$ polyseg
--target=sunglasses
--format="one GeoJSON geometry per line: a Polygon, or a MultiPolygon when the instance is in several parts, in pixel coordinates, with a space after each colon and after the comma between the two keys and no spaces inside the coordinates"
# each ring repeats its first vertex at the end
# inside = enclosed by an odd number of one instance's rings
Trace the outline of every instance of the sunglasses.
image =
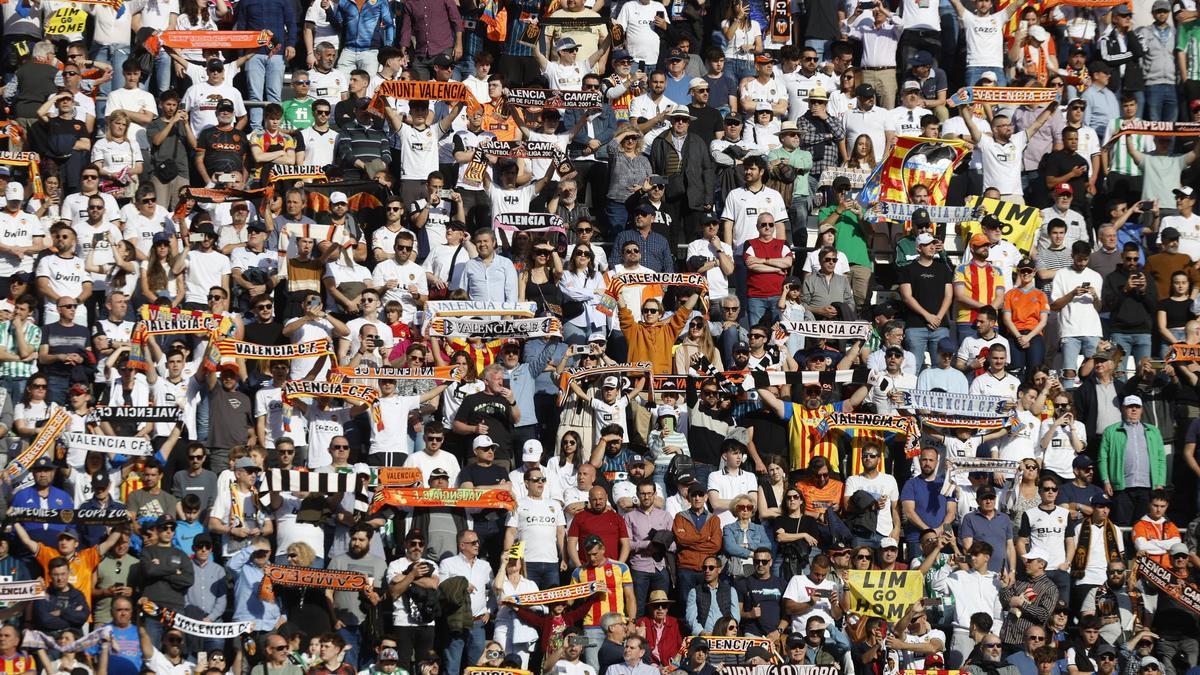
{"type": "Polygon", "coordinates": [[[756,559],[753,561],[755,565],[770,565],[772,561],[769,559],[756,559]]]}
{"type": "Polygon", "coordinates": [[[644,314],[658,314],[662,312],[662,310],[658,308],[654,307],[643,307],[640,311],[644,314]]]}
{"type": "Polygon", "coordinates": [[[1026,636],[1026,641],[1033,641],[1044,642],[1047,638],[1044,636],[1036,635],[1026,636]]]}
{"type": "Polygon", "coordinates": [[[703,565],[702,569],[707,571],[711,571],[720,569],[720,567],[716,565],[703,565]]]}
{"type": "Polygon", "coordinates": [[[149,198],[143,198],[139,203],[146,204],[156,203],[156,198],[152,197],[147,197],[149,198]]]}
{"type": "Polygon", "coordinates": [[[870,555],[861,554],[855,556],[856,561],[857,560],[871,560],[872,556],[870,555]]]}
{"type": "Polygon", "coordinates": [[[395,250],[400,251],[412,251],[414,247],[410,246],[398,245],[396,247],[395,245],[395,250]]]}
{"type": "Polygon", "coordinates": [[[989,649],[998,649],[1002,646],[1000,642],[990,642],[981,644],[983,647],[989,649]]]}

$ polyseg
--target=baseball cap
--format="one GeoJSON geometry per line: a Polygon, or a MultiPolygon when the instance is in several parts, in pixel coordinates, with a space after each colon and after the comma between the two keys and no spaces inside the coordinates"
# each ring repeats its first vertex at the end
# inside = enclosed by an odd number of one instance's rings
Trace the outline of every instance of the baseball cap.
{"type": "Polygon", "coordinates": [[[11,312],[15,310],[14,304],[10,301],[6,299],[0,301],[0,312],[11,312]]]}
{"type": "Polygon", "coordinates": [[[1090,504],[1093,506],[1112,506],[1112,501],[1106,494],[1098,494],[1091,497],[1090,504]]]}
{"type": "Polygon", "coordinates": [[[472,448],[474,449],[488,447],[494,447],[498,445],[487,435],[480,435],[475,438],[472,443],[472,448]]]}
{"type": "Polygon", "coordinates": [[[985,80],[990,81],[994,83],[998,81],[996,76],[993,71],[984,71],[980,76],[979,80],[981,81],[985,80]]]}
{"type": "Polygon", "coordinates": [[[697,481],[691,483],[688,489],[688,496],[690,497],[699,495],[702,496],[707,494],[707,492],[703,486],[697,481]]]}
{"type": "Polygon", "coordinates": [[[68,537],[74,539],[78,542],[80,539],[78,532],[74,527],[67,527],[58,533],[58,537],[68,537]]]}
{"type": "Polygon", "coordinates": [[[798,647],[805,646],[805,640],[803,636],[797,633],[793,633],[787,638],[786,646],[789,650],[798,647]]]}
{"type": "Polygon", "coordinates": [[[952,354],[957,352],[957,347],[953,339],[946,337],[939,339],[937,346],[938,353],[950,353],[952,354]]]}
{"type": "Polygon", "coordinates": [[[1092,459],[1086,455],[1077,455],[1072,462],[1072,468],[1080,469],[1092,467],[1093,463],[1092,459]]]}
{"type": "Polygon", "coordinates": [[[653,215],[657,213],[658,209],[651,204],[647,203],[641,203],[635,210],[636,215],[653,215]]]}
{"type": "Polygon", "coordinates": [[[749,352],[749,347],[748,343],[744,342],[739,342],[734,345],[733,351],[734,353],[741,352],[749,352]]]}
{"type": "Polygon", "coordinates": [[[252,458],[248,457],[242,457],[234,462],[234,469],[259,469],[259,468],[252,458]]]}
{"type": "Polygon", "coordinates": [[[584,540],[583,547],[585,551],[593,548],[596,546],[603,544],[603,540],[597,535],[588,535],[584,540]]]}
{"type": "Polygon", "coordinates": [[[453,62],[451,58],[444,54],[439,54],[432,62],[432,66],[443,68],[450,68],[453,66],[453,62]]]}
{"type": "Polygon", "coordinates": [[[5,193],[5,197],[7,201],[24,201],[24,188],[22,184],[17,182],[11,182],[6,186],[5,193]]]}
{"type": "Polygon", "coordinates": [[[623,49],[617,49],[612,53],[611,60],[614,62],[624,61],[633,59],[627,50],[623,49]]]}
{"type": "Polygon", "coordinates": [[[168,514],[164,514],[157,517],[150,527],[157,528],[175,524],[175,517],[168,514]]]}
{"type": "Polygon", "coordinates": [[[991,485],[987,485],[977,490],[976,498],[979,500],[996,497],[996,491],[991,485]]]}
{"type": "Polygon", "coordinates": [[[678,418],[678,413],[674,407],[669,405],[660,405],[655,409],[655,413],[658,418],[669,417],[678,418]]]}
{"type": "Polygon", "coordinates": [[[1049,562],[1048,554],[1039,547],[1035,546],[1028,550],[1024,557],[1028,560],[1039,559],[1045,562],[1049,562]]]}
{"type": "Polygon", "coordinates": [[[911,224],[914,229],[933,224],[926,208],[919,208],[913,211],[911,219],[911,224]]]}
{"type": "Polygon", "coordinates": [[[790,276],[785,279],[784,286],[801,286],[802,282],[801,278],[796,276],[790,276]]]}
{"type": "Polygon", "coordinates": [[[981,217],[981,226],[985,229],[996,229],[1004,227],[1002,222],[992,214],[988,214],[981,217]]]}
{"type": "Polygon", "coordinates": [[[11,169],[7,166],[0,166],[0,177],[11,177],[11,169]]]}
{"type": "Polygon", "coordinates": [[[1175,227],[1165,227],[1160,233],[1160,238],[1162,241],[1177,240],[1181,237],[1180,233],[1175,227]]]}
{"type": "Polygon", "coordinates": [[[1130,395],[1123,398],[1122,407],[1132,406],[1136,406],[1141,407],[1143,404],[1142,400],[1139,396],[1135,395],[1130,395]]]}
{"type": "Polygon", "coordinates": [[[916,241],[916,245],[921,246],[931,244],[935,242],[936,240],[931,234],[927,233],[922,233],[917,236],[916,241]]]}
{"type": "Polygon", "coordinates": [[[193,540],[193,548],[204,546],[211,548],[215,548],[215,543],[213,537],[208,532],[203,532],[195,537],[193,540]]]}
{"type": "Polygon", "coordinates": [[[1088,104],[1086,100],[1078,97],[1070,99],[1067,104],[1068,108],[1076,106],[1086,108],[1088,104]]]}
{"type": "Polygon", "coordinates": [[[708,81],[701,77],[693,77],[689,82],[689,89],[708,89],[709,87],[708,81]]]}
{"type": "Polygon", "coordinates": [[[1036,269],[1036,265],[1034,261],[1027,257],[1023,257],[1017,262],[1016,269],[1020,270],[1024,270],[1028,269],[1031,270],[1036,269]]]}
{"type": "Polygon", "coordinates": [[[88,388],[82,384],[77,383],[70,386],[68,390],[68,395],[77,395],[84,394],[88,393],[88,388]]]}
{"type": "Polygon", "coordinates": [[[1194,191],[1192,187],[1188,186],[1182,186],[1171,191],[1176,196],[1181,197],[1194,198],[1194,191]]]}
{"type": "Polygon", "coordinates": [[[1073,188],[1069,184],[1064,182],[1057,185],[1054,191],[1056,195],[1062,193],[1073,195],[1073,188]]]}
{"type": "Polygon", "coordinates": [[[671,50],[667,59],[667,61],[686,61],[688,58],[687,54],[681,49],[676,48],[671,50]]]}
{"type": "Polygon", "coordinates": [[[614,376],[606,376],[602,382],[602,388],[620,388],[620,382],[618,378],[614,376]]]}
{"type": "Polygon", "coordinates": [[[883,537],[880,541],[879,548],[882,549],[895,548],[899,548],[897,540],[891,537],[883,537]]]}
{"type": "Polygon", "coordinates": [[[1191,553],[1190,552],[1186,544],[1180,543],[1173,544],[1169,550],[1169,554],[1172,556],[1179,554],[1187,555],[1191,553]]]}
{"type": "Polygon", "coordinates": [[[1039,43],[1045,43],[1049,38],[1049,34],[1046,29],[1039,25],[1033,25],[1028,32],[1028,36],[1030,37],[1039,43]]]}
{"type": "Polygon", "coordinates": [[[606,343],[606,337],[604,333],[600,332],[594,332],[589,335],[588,339],[588,343],[606,343]]]}
{"type": "Polygon", "coordinates": [[[987,235],[981,233],[977,233],[970,238],[969,245],[972,248],[984,246],[990,246],[991,242],[987,235]]]}
{"type": "Polygon", "coordinates": [[[865,98],[871,98],[877,95],[876,89],[870,83],[864,83],[857,86],[854,92],[856,97],[865,98]]]}
{"type": "Polygon", "coordinates": [[[575,49],[579,47],[578,43],[572,37],[563,37],[556,42],[555,47],[556,51],[561,51],[575,49]]]}
{"type": "Polygon", "coordinates": [[[774,62],[774,59],[768,54],[763,53],[755,56],[754,62],[757,64],[769,64],[774,62]]]}
{"type": "Polygon", "coordinates": [[[381,650],[377,661],[381,663],[384,662],[391,662],[395,663],[399,662],[398,650],[391,648],[386,648],[381,650]]]}
{"type": "Polygon", "coordinates": [[[1163,11],[1170,11],[1170,2],[1167,0],[1156,0],[1152,5],[1152,12],[1163,11]]]}
{"type": "Polygon", "coordinates": [[[216,234],[211,223],[205,222],[190,227],[190,234],[201,234],[207,236],[216,237],[216,234]]]}
{"type": "Polygon", "coordinates": [[[895,356],[904,357],[904,351],[900,346],[891,345],[884,350],[885,356],[895,356]]]}
{"type": "Polygon", "coordinates": [[[250,232],[255,232],[266,233],[267,231],[266,225],[261,221],[253,221],[247,225],[247,230],[250,232]]]}
{"type": "Polygon", "coordinates": [[[768,650],[761,645],[756,644],[750,647],[745,651],[744,660],[748,661],[753,658],[759,658],[766,661],[771,661],[771,656],[768,650]]]}
{"type": "Polygon", "coordinates": [[[31,466],[31,471],[48,470],[54,470],[56,467],[52,460],[46,456],[41,456],[31,466]]]}
{"type": "Polygon", "coordinates": [[[696,637],[689,642],[688,649],[689,652],[697,652],[702,651],[706,653],[710,651],[710,647],[708,643],[704,638],[696,637]]]}
{"type": "Polygon", "coordinates": [[[921,66],[932,65],[933,61],[932,55],[926,51],[918,51],[909,61],[910,66],[921,66]]]}
{"type": "Polygon", "coordinates": [[[1112,655],[1117,655],[1117,650],[1113,645],[1101,642],[1096,648],[1095,655],[1099,656],[1107,654],[1112,655]]]}
{"type": "Polygon", "coordinates": [[[330,204],[348,203],[348,197],[344,192],[336,191],[331,194],[329,198],[330,204]]]}
{"type": "Polygon", "coordinates": [[[222,99],[217,103],[216,110],[218,112],[227,111],[231,112],[235,111],[235,107],[233,101],[226,98],[227,99],[222,99]]]}
{"type": "Polygon", "coordinates": [[[1132,16],[1132,11],[1127,4],[1123,4],[1117,6],[1113,11],[1115,15],[1122,16],[1132,16]]]}
{"type": "Polygon", "coordinates": [[[224,70],[224,62],[219,59],[211,59],[206,62],[206,70],[224,70]]]}
{"type": "Polygon", "coordinates": [[[523,444],[522,461],[527,462],[539,462],[543,451],[542,443],[536,439],[529,439],[523,444]]]}
{"type": "Polygon", "coordinates": [[[915,90],[918,91],[921,89],[920,83],[914,80],[909,80],[904,82],[901,92],[906,92],[915,90]]]}
{"type": "Polygon", "coordinates": [[[434,469],[430,472],[429,479],[430,481],[434,479],[442,478],[449,479],[449,473],[443,468],[439,467],[434,469]]]}
{"type": "Polygon", "coordinates": [[[111,484],[111,480],[108,474],[104,471],[100,471],[91,477],[91,483],[94,490],[97,488],[105,488],[111,484]]]}

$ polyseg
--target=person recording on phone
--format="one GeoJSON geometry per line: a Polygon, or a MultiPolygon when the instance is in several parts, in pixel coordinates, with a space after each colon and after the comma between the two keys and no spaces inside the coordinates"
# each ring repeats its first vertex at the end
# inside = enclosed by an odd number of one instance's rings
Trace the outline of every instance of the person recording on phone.
{"type": "Polygon", "coordinates": [[[1158,298],[1156,285],[1150,282],[1139,262],[1140,257],[1136,244],[1130,242],[1123,247],[1122,264],[1105,278],[1102,293],[1102,309],[1109,314],[1108,325],[1112,331],[1110,339],[1138,362],[1151,355],[1151,329],[1157,319],[1158,298]]]}
{"type": "MultiPolygon", "coordinates": [[[[999,593],[1001,585],[1000,575],[988,569],[994,548],[985,541],[977,541],[967,548],[967,555],[955,555],[953,559],[959,569],[947,575],[933,580],[933,590],[940,595],[954,597],[953,616],[953,630],[948,649],[945,654],[945,665],[950,668],[959,667],[975,646],[970,629],[972,615],[979,611],[993,618],[993,624],[1002,622],[1002,608],[999,593]]],[[[940,557],[943,549],[951,545],[957,550],[953,535],[945,532],[938,539],[933,549],[926,557],[919,570],[922,575],[927,574],[940,557]]]]}

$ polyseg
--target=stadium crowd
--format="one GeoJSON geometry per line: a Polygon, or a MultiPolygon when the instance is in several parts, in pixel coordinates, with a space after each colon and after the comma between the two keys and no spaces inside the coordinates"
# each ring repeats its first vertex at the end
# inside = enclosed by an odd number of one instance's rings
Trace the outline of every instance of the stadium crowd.
{"type": "Polygon", "coordinates": [[[1178,675],[1200,666],[1200,461],[1200,214],[1200,15],[1193,0],[1081,0],[997,6],[993,0],[719,0],[482,0],[9,0],[0,4],[4,109],[0,161],[0,426],[7,443],[0,563],[0,672],[57,674],[460,675],[467,668],[563,675],[778,674],[898,675],[899,671],[961,669],[976,675],[1178,675]],[[899,607],[862,602],[863,581],[876,579],[909,599],[899,607]],[[871,197],[876,180],[900,181],[901,199],[871,197]]]}

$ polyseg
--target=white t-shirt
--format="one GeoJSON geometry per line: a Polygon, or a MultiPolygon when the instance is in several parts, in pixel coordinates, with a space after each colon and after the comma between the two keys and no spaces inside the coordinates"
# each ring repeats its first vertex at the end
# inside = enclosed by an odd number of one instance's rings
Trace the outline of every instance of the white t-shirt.
{"type": "Polygon", "coordinates": [[[1066,561],[1065,540],[1069,526],[1069,512],[1063,506],[1056,506],[1048,513],[1039,506],[1024,511],[1018,527],[1018,532],[1028,527],[1029,531],[1029,548],[1038,547],[1052,559],[1047,562],[1047,569],[1053,570],[1066,561]]]}
{"type": "Polygon", "coordinates": [[[654,68],[658,62],[660,46],[660,39],[655,27],[655,17],[660,15],[665,19],[667,15],[665,5],[655,0],[649,2],[631,1],[623,5],[615,21],[624,29],[626,37],[626,48],[635,62],[645,62],[647,71],[654,68]]]}
{"type": "Polygon", "coordinates": [[[1200,260],[1200,214],[1193,213],[1191,216],[1185,217],[1181,215],[1166,216],[1162,220],[1159,232],[1168,227],[1173,227],[1180,232],[1179,247],[1179,252],[1186,254],[1194,261],[1200,260]]]}
{"type": "Polygon", "coordinates": [[[380,430],[375,424],[371,424],[371,443],[369,452],[373,454],[387,452],[410,454],[408,434],[409,413],[420,406],[420,398],[416,396],[395,396],[379,397],[377,404],[384,428],[380,430]]]}
{"type": "Polygon", "coordinates": [[[269,383],[255,393],[255,403],[256,417],[265,419],[264,425],[267,437],[263,439],[263,445],[267,448],[274,448],[276,439],[285,436],[293,440],[296,446],[305,446],[307,442],[305,425],[295,422],[290,425],[290,429],[284,429],[284,411],[281,394],[281,388],[269,383]]]}
{"type": "MultiPolygon", "coordinates": [[[[309,94],[312,98],[324,100],[332,107],[341,101],[341,93],[348,91],[348,75],[343,71],[335,68],[326,73],[322,73],[315,67],[308,71],[310,82],[309,94]]],[[[319,3],[315,3],[319,8],[319,3]]]]}
{"type": "Polygon", "coordinates": [[[722,220],[733,220],[733,252],[740,255],[747,241],[758,237],[757,221],[760,214],[767,213],[771,214],[776,222],[787,219],[787,213],[783,198],[775,189],[763,186],[756,192],[744,187],[732,190],[726,197],[721,216],[722,220]]]}
{"type": "Polygon", "coordinates": [[[808,108],[807,98],[809,93],[818,86],[824,89],[827,93],[836,91],[836,84],[832,78],[822,72],[817,71],[811,76],[804,75],[802,70],[798,69],[790,73],[782,74],[781,78],[786,88],[789,102],[789,106],[787,120],[795,121],[806,113],[808,108]]]}
{"type": "MultiPolygon", "coordinates": [[[[40,240],[46,236],[46,232],[42,224],[36,216],[19,210],[15,215],[3,210],[0,214],[0,239],[5,245],[26,247],[33,246],[35,237],[40,240]]],[[[27,254],[19,258],[9,254],[0,254],[0,277],[8,277],[18,272],[32,272],[36,255],[27,254]]]]}
{"type": "Polygon", "coordinates": [[[493,182],[490,186],[489,195],[494,216],[512,213],[528,213],[530,209],[530,203],[535,194],[535,183],[531,182],[523,186],[510,189],[503,189],[493,182]]]}
{"type": "Polygon", "coordinates": [[[581,90],[583,76],[589,72],[578,62],[573,65],[567,65],[556,61],[549,63],[544,71],[551,89],[568,90],[581,90]]]}
{"type": "Polygon", "coordinates": [[[441,137],[441,127],[436,124],[420,129],[408,124],[402,124],[396,134],[400,141],[401,154],[404,158],[401,179],[425,181],[431,172],[438,171],[438,142],[441,137]]]}
{"type": "Polygon", "coordinates": [[[317,165],[324,166],[334,162],[335,152],[338,136],[337,131],[330,129],[322,133],[310,127],[301,131],[300,134],[304,142],[304,163],[308,165],[317,165]]]}
{"type": "MultiPolygon", "coordinates": [[[[61,205],[61,213],[64,218],[70,218],[72,227],[76,227],[87,222],[87,206],[91,196],[80,193],[74,193],[64,198],[61,205]]],[[[108,223],[115,223],[120,221],[120,207],[112,195],[105,193],[98,193],[104,202],[105,209],[104,216],[108,223]]]]}
{"type": "Polygon", "coordinates": [[[813,602],[813,607],[806,613],[792,618],[792,632],[801,633],[806,629],[807,620],[813,616],[821,616],[828,625],[834,623],[831,613],[832,609],[832,599],[837,593],[838,587],[833,580],[837,575],[830,574],[820,583],[814,583],[807,575],[797,574],[789,581],[784,593],[784,599],[802,603],[813,602]]]}
{"type": "Polygon", "coordinates": [[[558,563],[557,528],[565,526],[565,519],[562,507],[558,502],[551,499],[536,499],[527,496],[518,500],[515,510],[509,513],[506,526],[517,528],[516,540],[525,542],[524,558],[527,562],[550,563],[558,563]]]}
{"type": "Polygon", "coordinates": [[[275,551],[276,555],[284,554],[289,546],[294,543],[301,542],[305,543],[312,547],[314,551],[325,551],[324,532],[318,524],[297,522],[297,517],[301,504],[301,500],[290,492],[280,492],[281,506],[274,512],[277,543],[275,551]]]}
{"type": "MultiPolygon", "coordinates": [[[[1078,272],[1072,267],[1057,270],[1050,289],[1049,300],[1052,303],[1086,282],[1095,290],[1095,302],[1091,293],[1082,293],[1075,297],[1058,312],[1061,337],[1101,336],[1103,332],[1098,309],[1103,300],[1102,292],[1103,280],[1100,274],[1090,268],[1085,268],[1082,272],[1078,272]]],[[[1064,368],[1074,368],[1076,364],[1064,364],[1064,368]]]]}
{"type": "MultiPolygon", "coordinates": [[[[1065,426],[1055,425],[1053,420],[1047,420],[1043,425],[1041,432],[1043,436],[1048,433],[1053,433],[1042,458],[1043,468],[1048,471],[1052,472],[1062,480],[1069,480],[1074,479],[1072,465],[1076,454],[1065,426]]],[[[1080,420],[1074,420],[1070,426],[1074,436],[1085,448],[1087,437],[1086,428],[1080,420]]]]}
{"type": "Polygon", "coordinates": [[[231,274],[231,265],[229,257],[214,249],[207,252],[192,250],[187,253],[187,266],[185,278],[185,292],[186,302],[198,303],[207,305],[207,296],[209,289],[215,286],[221,286],[225,275],[231,274]]]}
{"type": "MultiPolygon", "coordinates": [[[[742,494],[756,494],[758,489],[757,477],[754,473],[740,468],[736,474],[729,474],[724,471],[715,472],[709,475],[708,482],[708,492],[717,491],[718,498],[728,500],[742,494]]],[[[718,516],[722,527],[733,523],[736,519],[735,514],[727,509],[714,510],[714,514],[718,516]]]]}
{"type": "MultiPolygon", "coordinates": [[[[323,467],[329,467],[332,463],[332,457],[328,450],[331,440],[335,437],[344,434],[344,424],[351,419],[349,406],[344,405],[321,409],[313,399],[308,410],[308,429],[309,445],[307,463],[310,469],[319,469],[323,467]]],[[[293,421],[293,426],[298,422],[293,421]]]]}
{"type": "Polygon", "coordinates": [[[998,378],[987,371],[973,380],[969,388],[969,394],[976,395],[997,396],[1015,400],[1021,380],[1006,372],[1003,377],[998,378]]]}
{"type": "Polygon", "coordinates": [[[401,265],[392,257],[376,265],[373,275],[374,287],[383,291],[383,304],[393,300],[400,302],[403,307],[401,319],[405,324],[415,321],[417,309],[416,296],[428,296],[427,278],[423,269],[411,259],[401,265]],[[394,288],[385,289],[386,282],[393,279],[399,282],[394,288]],[[414,294],[408,289],[408,285],[415,285],[418,291],[414,294]]]}
{"type": "MultiPolygon", "coordinates": [[[[92,281],[84,267],[84,260],[80,257],[64,258],[58,255],[47,255],[38,262],[36,268],[36,277],[46,277],[49,281],[50,288],[55,294],[78,298],[82,291],[84,282],[92,281]]],[[[58,314],[55,301],[45,300],[44,305],[44,319],[47,324],[57,320],[58,314]]],[[[87,325],[86,309],[81,305],[76,311],[75,325],[87,325]]]]}
{"type": "Polygon", "coordinates": [[[852,475],[845,482],[845,495],[850,496],[861,489],[877,498],[886,496],[888,500],[885,506],[877,512],[877,533],[883,536],[890,536],[894,526],[891,509],[894,504],[898,503],[899,495],[897,484],[893,476],[881,472],[873,478],[868,478],[861,474],[852,475]]]}
{"type": "MultiPolygon", "coordinates": [[[[326,317],[316,321],[308,320],[290,336],[293,344],[299,344],[304,342],[326,338],[333,340],[333,326],[326,317]]],[[[302,379],[306,377],[319,357],[291,358],[290,378],[295,379],[302,379]]],[[[316,379],[323,379],[329,368],[328,359],[320,372],[316,374],[316,379]]]]}
{"type": "Polygon", "coordinates": [[[966,37],[967,51],[966,67],[989,67],[1002,68],[1004,60],[1004,42],[1003,29],[1007,21],[1007,13],[993,13],[986,16],[980,16],[970,11],[965,11],[961,16],[966,37]]]}
{"type": "Polygon", "coordinates": [[[629,402],[627,397],[619,395],[613,404],[609,404],[602,400],[599,395],[594,395],[591,400],[594,439],[601,439],[603,427],[613,424],[621,425],[623,442],[629,443],[629,436],[626,421],[626,411],[629,402]]]}
{"type": "Polygon", "coordinates": [[[1027,133],[1022,131],[1013,134],[1008,142],[1003,144],[997,143],[990,134],[983,134],[977,146],[982,164],[983,184],[987,187],[995,187],[1004,195],[1023,195],[1021,183],[1022,156],[1027,142],[1027,133]]]}
{"type": "Polygon", "coordinates": [[[917,137],[921,136],[921,120],[923,116],[930,114],[928,110],[920,106],[910,109],[900,106],[889,111],[890,125],[897,136],[910,136],[917,137]]]}
{"type": "Polygon", "coordinates": [[[181,104],[188,111],[190,127],[197,138],[203,129],[217,125],[216,106],[222,98],[233,101],[235,118],[247,115],[241,94],[231,83],[231,78],[227,77],[220,86],[213,86],[202,79],[194,81],[184,95],[181,104]]]}
{"type": "MultiPolygon", "coordinates": [[[[729,287],[728,278],[718,264],[705,273],[708,284],[709,300],[720,300],[728,295],[729,287]]],[[[686,253],[686,258],[702,257],[708,260],[717,260],[717,250],[709,240],[698,239],[689,243],[686,253]]],[[[732,246],[720,241],[720,250],[732,258],[732,246]]]]}
{"type": "Polygon", "coordinates": [[[123,238],[128,241],[135,241],[134,246],[143,255],[148,257],[153,246],[153,236],[166,231],[174,232],[173,224],[169,225],[170,214],[163,206],[155,205],[153,213],[149,217],[143,216],[133,204],[129,204],[121,209],[121,219],[126,223],[122,233],[123,238]]]}
{"type": "Polygon", "coordinates": [[[456,457],[448,451],[440,450],[433,456],[426,451],[411,453],[404,462],[404,467],[416,467],[421,469],[425,484],[428,485],[430,475],[434,469],[440,468],[447,472],[450,485],[457,485],[460,471],[460,465],[456,457]]]}
{"type": "Polygon", "coordinates": [[[1013,460],[1018,461],[1028,458],[1037,458],[1040,453],[1039,443],[1041,436],[1041,422],[1039,418],[1026,410],[1020,410],[1015,413],[1020,426],[1016,431],[1005,436],[999,443],[1000,458],[1004,460],[1013,460]]]}
{"type": "MultiPolygon", "coordinates": [[[[172,383],[164,376],[160,376],[155,382],[153,394],[156,405],[168,406],[173,405],[180,405],[184,412],[184,424],[188,431],[190,436],[194,438],[195,428],[196,408],[201,399],[203,385],[190,376],[181,373],[181,380],[177,383],[172,383]]],[[[156,436],[164,437],[169,435],[174,427],[172,423],[156,423],[155,428],[156,436]]]]}
{"type": "MultiPolygon", "coordinates": [[[[675,103],[664,94],[655,102],[647,92],[632,99],[629,106],[629,114],[631,122],[640,119],[650,120],[665,111],[675,107],[675,103]]],[[[663,119],[658,122],[645,133],[644,142],[644,147],[648,149],[655,139],[669,128],[669,120],[663,119]]]]}
{"type": "Polygon", "coordinates": [[[882,161],[884,151],[886,147],[886,131],[894,131],[889,111],[876,104],[869,110],[865,111],[860,108],[847,111],[843,118],[845,129],[846,145],[851,148],[859,136],[864,134],[871,138],[876,163],[882,161]]]}

